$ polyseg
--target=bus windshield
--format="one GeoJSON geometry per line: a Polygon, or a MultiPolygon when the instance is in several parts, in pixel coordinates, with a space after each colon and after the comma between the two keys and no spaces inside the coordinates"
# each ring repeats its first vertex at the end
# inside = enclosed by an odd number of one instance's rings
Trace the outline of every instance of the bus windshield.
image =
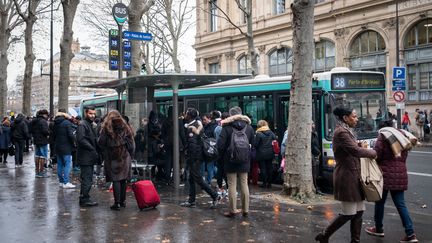
{"type": "Polygon", "coordinates": [[[329,105],[328,113],[326,111],[326,137],[331,139],[337,122],[335,116],[331,113],[336,106],[343,105],[354,108],[356,110],[358,117],[358,122],[355,131],[359,139],[376,138],[379,123],[384,119],[386,107],[385,106],[385,97],[384,92],[372,91],[374,92],[338,92],[330,93],[327,100],[329,105]]]}

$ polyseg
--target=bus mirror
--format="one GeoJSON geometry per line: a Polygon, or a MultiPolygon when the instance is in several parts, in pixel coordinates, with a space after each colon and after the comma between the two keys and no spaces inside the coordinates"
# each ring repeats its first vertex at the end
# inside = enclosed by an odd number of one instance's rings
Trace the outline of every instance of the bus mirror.
{"type": "Polygon", "coordinates": [[[332,113],[332,108],[330,104],[326,104],[325,107],[325,113],[330,114],[332,113]]]}

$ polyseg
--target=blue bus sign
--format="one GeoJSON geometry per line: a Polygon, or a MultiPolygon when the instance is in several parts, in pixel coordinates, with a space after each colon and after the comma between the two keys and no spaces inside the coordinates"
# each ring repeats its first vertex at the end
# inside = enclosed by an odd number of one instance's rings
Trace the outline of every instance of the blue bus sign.
{"type": "Polygon", "coordinates": [[[123,34],[123,38],[125,39],[132,40],[147,41],[151,41],[152,39],[152,34],[150,33],[140,32],[124,31],[123,34]]]}
{"type": "Polygon", "coordinates": [[[404,67],[393,67],[393,80],[400,79],[398,80],[402,79],[405,80],[406,78],[406,68],[404,67]]]}

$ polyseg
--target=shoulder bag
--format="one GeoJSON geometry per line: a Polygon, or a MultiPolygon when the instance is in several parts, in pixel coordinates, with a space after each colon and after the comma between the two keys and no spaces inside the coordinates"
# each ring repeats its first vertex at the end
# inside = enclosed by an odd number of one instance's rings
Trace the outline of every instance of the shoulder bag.
{"type": "Polygon", "coordinates": [[[362,189],[367,201],[371,202],[375,202],[381,200],[382,196],[383,188],[383,177],[382,172],[377,163],[374,159],[364,158],[360,158],[361,170],[361,176],[360,180],[362,189]]]}

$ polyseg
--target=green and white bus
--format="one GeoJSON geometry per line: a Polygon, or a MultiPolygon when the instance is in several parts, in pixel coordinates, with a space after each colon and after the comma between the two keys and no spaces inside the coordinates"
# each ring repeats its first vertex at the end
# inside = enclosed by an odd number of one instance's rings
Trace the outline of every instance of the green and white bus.
{"type": "MultiPolygon", "coordinates": [[[[360,71],[351,71],[346,68],[335,68],[328,72],[314,74],[311,81],[312,89],[312,116],[321,140],[322,153],[320,167],[320,176],[330,182],[335,163],[332,150],[332,136],[337,122],[331,112],[335,106],[342,104],[355,108],[359,117],[359,121],[356,130],[359,139],[368,141],[372,147],[377,135],[377,128],[380,121],[385,117],[387,112],[385,78],[384,74],[380,72],[360,71]]],[[[268,122],[271,128],[278,136],[280,141],[288,125],[291,76],[276,77],[258,76],[252,79],[237,79],[199,87],[179,90],[179,110],[183,111],[190,107],[198,109],[201,114],[214,110],[227,111],[234,106],[240,106],[245,114],[251,117],[252,125],[255,126],[258,120],[264,119],[268,122]]],[[[98,115],[102,115],[116,107],[117,95],[113,95],[82,100],[82,106],[91,105],[96,106],[98,115]]],[[[166,115],[172,103],[172,90],[159,90],[155,92],[157,111],[166,115]]]]}

